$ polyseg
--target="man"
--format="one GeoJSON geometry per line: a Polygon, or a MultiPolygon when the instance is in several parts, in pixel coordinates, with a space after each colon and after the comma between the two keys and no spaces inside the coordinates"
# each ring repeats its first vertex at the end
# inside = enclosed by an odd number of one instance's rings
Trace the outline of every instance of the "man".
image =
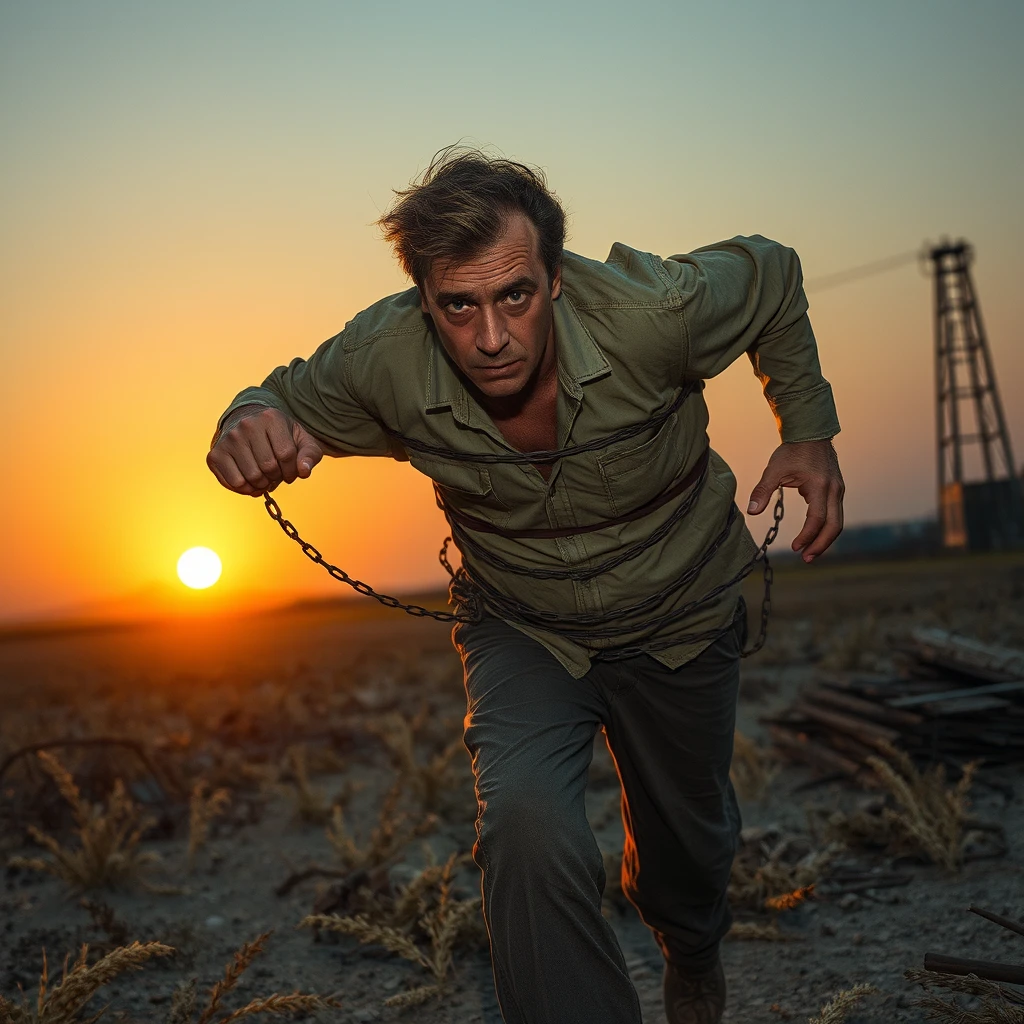
{"type": "Polygon", "coordinates": [[[751,496],[750,512],[762,512],[779,486],[797,487],[809,508],[794,546],[810,563],[841,531],[843,484],[830,439],[839,431],[829,386],[820,371],[794,252],[760,237],[737,239],[666,260],[616,244],[604,264],[564,251],[564,215],[539,173],[474,151],[447,150],[380,221],[416,287],[373,304],[306,360],[297,359],[239,395],[222,418],[207,462],[224,487],[253,496],[308,475],[324,454],[404,458],[432,478],[464,560],[452,592],[468,613],[452,634],[464,664],[468,705],[465,739],[472,756],[479,808],[476,847],[498,999],[509,1024],[640,1024],[639,1004],[613,931],[601,913],[604,865],[583,809],[594,732],[603,727],[622,782],[626,842],[621,883],[665,953],[665,1008],[671,1024],[714,1024],[722,1015],[726,989],[717,946],[730,925],[726,893],[740,817],[728,777],[745,615],[737,584],[757,549],[734,505],[735,478],[707,442],[702,383],[746,352],[778,421],[782,440],[751,496]]]}

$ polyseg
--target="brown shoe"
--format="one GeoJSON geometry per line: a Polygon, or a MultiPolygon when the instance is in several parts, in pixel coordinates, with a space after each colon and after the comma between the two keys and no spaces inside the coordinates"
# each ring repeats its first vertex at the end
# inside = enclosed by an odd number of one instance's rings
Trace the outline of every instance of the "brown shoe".
{"type": "Polygon", "coordinates": [[[721,961],[717,960],[713,967],[700,973],[692,973],[666,964],[663,987],[666,1016],[669,1024],[719,1024],[723,1014],[726,1000],[726,981],[721,961]]]}

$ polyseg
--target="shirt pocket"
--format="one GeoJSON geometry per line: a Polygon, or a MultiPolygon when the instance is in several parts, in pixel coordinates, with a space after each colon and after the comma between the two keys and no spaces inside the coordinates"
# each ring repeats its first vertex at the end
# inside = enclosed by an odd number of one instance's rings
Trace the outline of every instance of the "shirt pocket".
{"type": "Polygon", "coordinates": [[[506,527],[512,510],[508,505],[497,497],[493,490],[489,473],[486,468],[468,463],[454,463],[410,451],[409,458],[412,465],[434,481],[446,506],[456,511],[480,518],[497,527],[506,527]]]}
{"type": "Polygon", "coordinates": [[[658,429],[654,435],[639,445],[607,451],[597,457],[597,463],[608,501],[614,515],[625,514],[653,500],[669,487],[679,474],[684,447],[676,441],[679,427],[678,413],[673,413],[658,429]]]}

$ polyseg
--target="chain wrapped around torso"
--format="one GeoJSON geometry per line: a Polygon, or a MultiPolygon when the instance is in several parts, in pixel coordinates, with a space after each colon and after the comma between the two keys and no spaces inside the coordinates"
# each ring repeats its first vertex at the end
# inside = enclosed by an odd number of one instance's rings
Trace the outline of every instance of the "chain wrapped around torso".
{"type": "MultiPolygon", "coordinates": [[[[720,628],[661,639],[654,636],[640,644],[613,645],[616,639],[637,631],[634,625],[622,625],[623,619],[652,612],[675,593],[692,583],[726,540],[739,513],[734,503],[721,530],[706,550],[669,585],[631,606],[598,613],[553,612],[537,609],[504,594],[481,579],[472,576],[464,564],[455,570],[446,554],[454,538],[459,550],[504,572],[538,579],[588,581],[621,565],[663,540],[696,504],[708,474],[709,451],[706,447],[690,471],[651,501],[617,518],[570,528],[509,531],[446,506],[440,488],[435,484],[436,499],[452,530],[439,552],[439,560],[450,576],[450,599],[457,611],[446,612],[404,602],[379,592],[326,560],[320,551],[303,539],[269,492],[263,495],[267,512],[312,562],[320,565],[335,579],[390,608],[448,623],[471,623],[480,621],[488,611],[505,620],[554,633],[585,646],[596,639],[613,643],[593,653],[598,657],[616,660],[671,647],[717,639],[732,628],[731,624],[720,628]],[[669,517],[647,536],[594,566],[544,569],[528,568],[506,560],[474,539],[473,533],[496,533],[509,538],[554,538],[591,532],[642,518],[689,490],[669,517]]],[[[456,461],[484,464],[551,464],[566,457],[602,449],[666,422],[694,388],[683,388],[668,407],[647,420],[585,443],[552,450],[529,452],[469,453],[423,442],[395,432],[390,433],[407,449],[456,461]]],[[[773,507],[773,522],[757,552],[738,572],[692,601],[663,614],[644,618],[644,629],[653,635],[662,627],[719,596],[763,563],[764,584],[759,634],[743,656],[758,652],[766,641],[773,573],[766,550],[776,538],[784,512],[782,488],[773,507]]]]}

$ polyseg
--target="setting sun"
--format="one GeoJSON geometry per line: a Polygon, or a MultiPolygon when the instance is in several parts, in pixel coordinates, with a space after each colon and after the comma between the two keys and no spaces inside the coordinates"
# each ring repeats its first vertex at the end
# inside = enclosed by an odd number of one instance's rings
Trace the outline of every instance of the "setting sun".
{"type": "Polygon", "coordinates": [[[187,586],[196,589],[204,589],[213,585],[220,577],[222,569],[221,561],[218,555],[210,549],[205,547],[194,547],[184,552],[180,557],[177,563],[177,571],[179,579],[187,586]]]}

